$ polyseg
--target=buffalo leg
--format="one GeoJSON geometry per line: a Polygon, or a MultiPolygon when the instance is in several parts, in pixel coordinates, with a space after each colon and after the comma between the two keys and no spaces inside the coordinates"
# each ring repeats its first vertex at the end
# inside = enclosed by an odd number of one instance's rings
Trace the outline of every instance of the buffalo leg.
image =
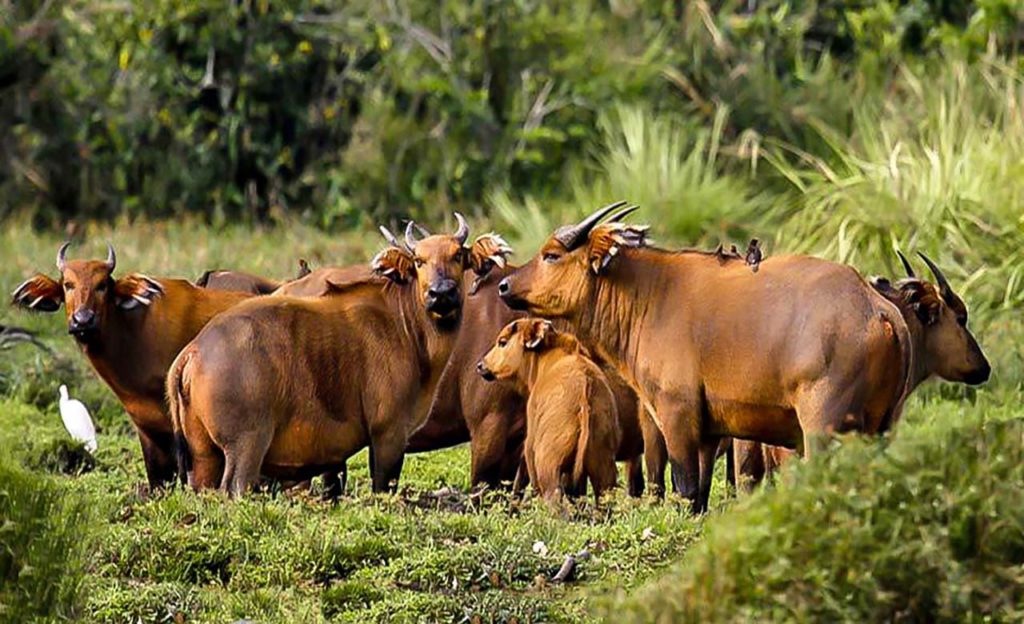
{"type": "Polygon", "coordinates": [[[516,498],[521,497],[526,487],[530,484],[529,473],[525,456],[521,454],[518,467],[513,484],[513,494],[516,498]]]}
{"type": "Polygon", "coordinates": [[[640,456],[636,456],[626,461],[627,485],[627,492],[630,497],[639,497],[643,495],[645,485],[642,465],[640,456]]]}
{"type": "Polygon", "coordinates": [[[501,478],[501,470],[506,450],[508,433],[508,425],[503,415],[492,411],[484,417],[471,433],[471,470],[470,474],[471,486],[475,486],[484,483],[492,488],[499,486],[501,478]]]}
{"type": "Polygon", "coordinates": [[[665,493],[665,476],[668,459],[664,437],[654,421],[645,409],[641,409],[640,414],[641,430],[644,443],[644,460],[650,492],[658,498],[663,498],[665,493]]]}
{"type": "Polygon", "coordinates": [[[717,460],[720,442],[719,438],[706,440],[701,443],[699,460],[700,462],[700,491],[699,506],[705,513],[708,509],[715,465],[717,460]]]}
{"type": "Polygon", "coordinates": [[[344,493],[347,480],[347,463],[342,463],[339,469],[332,469],[327,471],[322,474],[323,489],[322,500],[336,502],[344,493]]]}
{"type": "Polygon", "coordinates": [[[173,450],[172,436],[168,434],[151,434],[141,429],[137,429],[142,451],[148,482],[151,489],[160,488],[174,481],[177,471],[177,465],[173,450]]]}
{"type": "Polygon", "coordinates": [[[765,466],[761,443],[751,441],[734,439],[733,444],[735,479],[738,491],[748,493],[752,491],[754,487],[762,481],[765,475],[765,466]]]}
{"type": "Polygon", "coordinates": [[[737,493],[737,486],[735,468],[736,453],[733,439],[726,438],[722,440],[727,444],[726,452],[726,481],[730,496],[737,493]]]}
{"type": "Polygon", "coordinates": [[[225,491],[232,497],[237,497],[245,493],[248,489],[259,481],[261,466],[272,441],[273,432],[269,430],[250,431],[238,434],[224,450],[225,460],[224,473],[221,484],[221,489],[225,491]]]}
{"type": "Polygon", "coordinates": [[[405,431],[399,427],[394,427],[371,435],[371,452],[372,464],[371,468],[372,488],[375,493],[390,492],[396,492],[404,460],[406,441],[405,431]]]}
{"type": "Polygon", "coordinates": [[[809,457],[825,448],[832,435],[860,427],[863,421],[863,409],[856,409],[860,402],[857,398],[858,390],[855,385],[838,388],[833,388],[833,384],[823,380],[807,391],[797,400],[796,410],[799,423],[803,432],[803,455],[809,457]]]}
{"type": "Polygon", "coordinates": [[[699,412],[694,405],[675,399],[665,398],[656,405],[658,420],[661,426],[672,467],[673,483],[680,495],[690,503],[692,513],[696,515],[704,512],[700,499],[700,468],[701,444],[699,426],[699,412]]]}

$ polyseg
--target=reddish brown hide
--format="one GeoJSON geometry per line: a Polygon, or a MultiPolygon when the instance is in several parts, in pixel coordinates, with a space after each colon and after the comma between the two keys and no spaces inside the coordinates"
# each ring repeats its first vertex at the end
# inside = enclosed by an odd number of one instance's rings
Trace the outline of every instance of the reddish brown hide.
{"type": "Polygon", "coordinates": [[[203,289],[181,279],[153,278],[137,273],[118,278],[112,276],[117,260],[111,246],[106,260],[65,260],[66,244],[58,252],[59,281],[39,273],[21,285],[13,292],[13,304],[38,311],[54,312],[64,305],[69,330],[95,370],[123,404],[139,436],[149,484],[156,487],[171,481],[175,475],[172,429],[164,396],[164,381],[174,357],[215,315],[248,298],[249,294],[203,289]]]}
{"type": "Polygon", "coordinates": [[[824,435],[849,430],[876,432],[899,416],[908,385],[912,357],[908,327],[897,308],[868,285],[853,268],[806,256],[778,256],[761,262],[756,273],[741,259],[693,251],[669,252],[647,246],[646,229],[619,223],[621,212],[604,225],[597,224],[624,204],[605,207],[581,223],[557,230],[533,260],[499,284],[499,292],[509,305],[545,317],[566,319],[598,356],[614,364],[640,395],[662,431],[677,480],[696,513],[706,509],[718,439],[729,436],[812,450],[824,435]]]}
{"type": "Polygon", "coordinates": [[[585,478],[589,480],[597,497],[616,484],[616,471],[614,459],[620,443],[620,432],[615,398],[601,369],[591,360],[587,351],[573,336],[556,331],[549,321],[537,319],[523,319],[514,321],[501,330],[494,345],[479,363],[476,370],[487,380],[510,379],[527,399],[527,430],[524,456],[531,483],[548,502],[556,502],[563,493],[579,491],[585,478]]]}

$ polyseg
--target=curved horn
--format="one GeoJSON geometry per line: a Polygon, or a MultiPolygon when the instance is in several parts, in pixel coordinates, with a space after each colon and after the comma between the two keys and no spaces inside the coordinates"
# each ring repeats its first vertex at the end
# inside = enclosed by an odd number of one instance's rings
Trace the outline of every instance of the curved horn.
{"type": "Polygon", "coordinates": [[[70,246],[71,242],[67,240],[59,249],[56,258],[56,264],[59,271],[63,273],[66,265],[66,261],[65,257],[67,248],[70,246]]]}
{"type": "Polygon", "coordinates": [[[900,259],[907,274],[907,277],[914,279],[916,279],[916,275],[913,269],[911,264],[901,251],[897,249],[896,252],[900,259]]]}
{"type": "Polygon", "coordinates": [[[397,248],[401,248],[402,246],[393,233],[389,229],[382,225],[379,225],[379,230],[387,242],[392,246],[397,248]]]}
{"type": "Polygon", "coordinates": [[[106,261],[105,263],[112,274],[116,265],[116,255],[112,244],[108,242],[107,247],[108,252],[106,261]]]}
{"type": "Polygon", "coordinates": [[[918,254],[928,266],[936,280],[937,283],[940,289],[940,293],[945,300],[953,294],[953,292],[946,278],[942,272],[925,254],[918,252],[918,254]]]}
{"type": "Polygon", "coordinates": [[[406,227],[405,232],[405,239],[407,248],[413,252],[418,241],[416,240],[414,232],[415,227],[416,227],[413,221],[409,221],[406,227]]]}
{"type": "Polygon", "coordinates": [[[469,226],[462,214],[458,212],[454,212],[454,215],[458,224],[458,228],[454,236],[460,245],[464,245],[469,235],[469,226]]]}
{"type": "Polygon", "coordinates": [[[608,205],[601,208],[596,211],[577,224],[563,229],[555,234],[555,238],[568,250],[572,250],[576,248],[589,233],[597,223],[612,211],[620,208],[628,202],[622,200],[608,205]]]}
{"type": "Polygon", "coordinates": [[[608,222],[617,222],[621,221],[634,212],[639,209],[639,205],[633,204],[635,205],[627,206],[627,207],[608,218],[608,222]]]}

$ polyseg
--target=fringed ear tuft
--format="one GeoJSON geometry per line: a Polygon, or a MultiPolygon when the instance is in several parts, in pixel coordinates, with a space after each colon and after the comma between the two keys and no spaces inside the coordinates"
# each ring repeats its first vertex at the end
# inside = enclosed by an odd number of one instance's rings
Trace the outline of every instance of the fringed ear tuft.
{"type": "Polygon", "coordinates": [[[495,267],[504,268],[507,263],[507,257],[513,253],[512,249],[502,237],[494,233],[480,235],[474,242],[470,249],[469,258],[470,267],[479,276],[485,276],[495,267]]]}
{"type": "Polygon", "coordinates": [[[898,283],[899,291],[905,302],[910,305],[923,324],[929,326],[937,322],[941,313],[941,297],[934,287],[917,279],[905,279],[898,283]]]}
{"type": "Polygon", "coordinates": [[[410,253],[397,247],[389,246],[377,254],[371,261],[371,269],[377,274],[398,283],[405,283],[415,277],[415,265],[414,260],[410,253]]]}
{"type": "Polygon", "coordinates": [[[11,303],[16,306],[42,312],[55,312],[60,308],[63,302],[63,288],[57,281],[43,274],[36,275],[22,283],[13,291],[11,303]]]}
{"type": "Polygon", "coordinates": [[[588,256],[590,269],[596,274],[602,273],[622,248],[637,248],[646,246],[650,242],[647,236],[648,226],[640,226],[628,225],[617,222],[601,224],[593,229],[589,238],[589,252],[588,256]]]}
{"type": "Polygon", "coordinates": [[[528,321],[524,337],[524,345],[527,350],[538,350],[546,343],[548,338],[553,336],[555,332],[552,321],[535,319],[528,321]]]}
{"type": "Polygon", "coordinates": [[[116,304],[120,309],[131,310],[141,306],[149,306],[165,292],[164,286],[158,281],[143,274],[135,273],[126,276],[115,281],[113,290],[116,304]]]}

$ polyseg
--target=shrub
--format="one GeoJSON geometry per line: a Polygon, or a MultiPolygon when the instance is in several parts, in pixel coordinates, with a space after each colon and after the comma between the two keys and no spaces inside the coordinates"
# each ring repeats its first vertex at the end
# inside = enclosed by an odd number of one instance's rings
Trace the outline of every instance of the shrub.
{"type": "Polygon", "coordinates": [[[66,491],[48,478],[29,473],[16,466],[4,450],[0,448],[0,619],[13,622],[57,618],[73,618],[79,611],[80,587],[84,577],[83,558],[89,535],[89,521],[80,499],[66,491]]]}
{"type": "Polygon", "coordinates": [[[737,622],[759,620],[836,621],[961,621],[984,614],[996,621],[1020,620],[1024,582],[1024,421],[993,422],[972,417],[967,424],[952,427],[942,421],[964,415],[962,407],[942,414],[927,425],[901,429],[893,441],[845,440],[839,450],[789,468],[775,489],[757,495],[709,525],[706,537],[672,572],[607,610],[629,621],[674,620],[737,622]]]}

